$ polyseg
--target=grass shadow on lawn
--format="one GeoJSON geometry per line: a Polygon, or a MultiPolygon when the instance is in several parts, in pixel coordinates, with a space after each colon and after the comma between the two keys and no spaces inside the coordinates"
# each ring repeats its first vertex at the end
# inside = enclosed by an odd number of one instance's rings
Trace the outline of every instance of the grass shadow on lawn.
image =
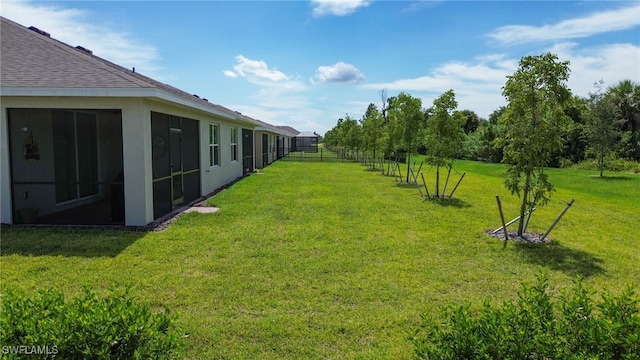
{"type": "Polygon", "coordinates": [[[605,175],[601,177],[598,175],[590,175],[589,178],[592,179],[600,181],[608,181],[606,182],[613,181],[625,181],[631,180],[633,179],[632,175],[627,176],[625,175],[605,175]]]}
{"type": "Polygon", "coordinates": [[[604,273],[605,269],[600,265],[604,263],[602,259],[587,252],[580,250],[568,248],[561,245],[554,240],[549,243],[543,244],[536,244],[516,243],[516,252],[524,259],[532,264],[563,272],[574,277],[579,275],[585,278],[594,275],[604,273]]]}
{"type": "Polygon", "coordinates": [[[412,189],[417,190],[417,185],[414,183],[408,183],[404,181],[404,177],[402,182],[397,182],[396,180],[396,186],[400,188],[412,189]]]}
{"type": "Polygon", "coordinates": [[[446,207],[465,208],[472,207],[472,205],[460,199],[455,197],[451,198],[446,197],[444,198],[429,198],[425,200],[441,206],[446,207]]]}
{"type": "Polygon", "coordinates": [[[106,230],[97,230],[51,229],[47,230],[37,229],[2,229],[2,241],[0,249],[0,256],[18,255],[23,256],[56,256],[93,258],[98,257],[115,257],[136,241],[144,236],[145,232],[106,230]]]}

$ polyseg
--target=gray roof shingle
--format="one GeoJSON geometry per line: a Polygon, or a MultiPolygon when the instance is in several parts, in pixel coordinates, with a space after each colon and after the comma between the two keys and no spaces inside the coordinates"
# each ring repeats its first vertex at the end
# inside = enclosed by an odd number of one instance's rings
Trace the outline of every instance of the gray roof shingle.
{"type": "Polygon", "coordinates": [[[122,68],[107,65],[105,61],[87,53],[32,30],[26,28],[5,18],[0,18],[0,52],[1,56],[0,69],[0,85],[4,87],[33,87],[56,88],[149,88],[153,86],[142,79],[130,75],[122,68]]]}
{"type": "Polygon", "coordinates": [[[169,85],[165,84],[79,49],[52,38],[46,34],[32,30],[0,16],[0,87],[23,88],[67,89],[152,89],[160,90],[193,102],[198,103],[224,114],[231,118],[238,119],[236,112],[222,106],[214,104],[169,85]]]}

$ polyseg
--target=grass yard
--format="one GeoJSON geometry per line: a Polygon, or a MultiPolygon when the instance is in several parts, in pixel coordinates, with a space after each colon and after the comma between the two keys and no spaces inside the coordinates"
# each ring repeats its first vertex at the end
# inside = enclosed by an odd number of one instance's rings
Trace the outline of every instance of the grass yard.
{"type": "MultiPolygon", "coordinates": [[[[490,296],[496,303],[515,298],[521,282],[534,282],[537,274],[547,272],[554,291],[571,285],[576,276],[585,277],[588,285],[618,293],[629,284],[640,285],[640,175],[617,173],[602,179],[591,176],[597,172],[568,169],[548,171],[557,189],[548,205],[535,211],[528,230],[544,232],[570,199],[577,200],[551,234],[553,243],[538,246],[509,244],[503,251],[501,242],[488,236],[482,231],[500,226],[495,197],[499,193],[507,220],[517,216],[519,201],[503,187],[503,165],[459,161],[454,168],[468,173],[451,201],[422,201],[415,186],[397,185],[393,179],[354,163],[277,162],[276,163],[207,200],[222,210],[213,214],[186,213],[165,231],[153,233],[3,228],[0,266],[2,292],[11,287],[26,291],[51,287],[62,290],[70,297],[81,292],[83,285],[103,294],[111,287],[129,285],[135,297],[159,308],[166,305],[178,315],[178,323],[188,335],[184,359],[279,359],[321,358],[344,359],[399,359],[413,356],[408,334],[419,322],[421,312],[434,313],[444,304],[477,303],[490,296]]],[[[431,183],[432,170],[424,176],[431,183]]]]}

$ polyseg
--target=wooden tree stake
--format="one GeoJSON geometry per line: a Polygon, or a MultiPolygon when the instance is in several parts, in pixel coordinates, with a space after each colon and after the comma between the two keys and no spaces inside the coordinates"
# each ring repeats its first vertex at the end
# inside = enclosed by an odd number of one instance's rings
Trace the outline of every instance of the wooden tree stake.
{"type": "Polygon", "coordinates": [[[423,173],[420,173],[420,174],[422,178],[423,183],[425,187],[426,195],[427,193],[427,198],[430,198],[430,196],[426,182],[424,178],[424,177],[423,173]]]}
{"type": "Polygon", "coordinates": [[[464,172],[459,180],[452,191],[448,197],[451,198],[454,193],[461,182],[466,174],[466,172],[464,172]]]}
{"type": "Polygon", "coordinates": [[[547,236],[550,232],[556,225],[569,208],[570,207],[571,207],[574,202],[574,199],[572,199],[566,206],[561,213],[555,220],[549,228],[545,233],[541,239],[542,242],[547,236]]]}
{"type": "Polygon", "coordinates": [[[507,243],[508,239],[508,235],[503,213],[500,198],[499,200],[499,195],[496,195],[496,198],[499,211],[503,227],[504,232],[504,236],[505,238],[503,244],[503,249],[506,248],[507,243]]]}

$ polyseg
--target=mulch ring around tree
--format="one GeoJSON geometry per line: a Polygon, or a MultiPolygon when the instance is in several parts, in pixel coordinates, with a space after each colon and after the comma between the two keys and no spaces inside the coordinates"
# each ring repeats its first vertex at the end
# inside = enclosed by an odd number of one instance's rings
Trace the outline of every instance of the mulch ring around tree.
{"type": "MultiPolygon", "coordinates": [[[[526,232],[521,235],[523,236],[517,236],[517,231],[507,231],[508,235],[508,241],[512,241],[521,243],[532,244],[546,244],[552,241],[548,235],[544,240],[542,238],[543,234],[536,233],[532,232],[526,232]]],[[[485,231],[485,233],[492,237],[504,241],[504,231],[501,230],[496,233],[492,233],[494,232],[493,228],[485,231]]]]}

